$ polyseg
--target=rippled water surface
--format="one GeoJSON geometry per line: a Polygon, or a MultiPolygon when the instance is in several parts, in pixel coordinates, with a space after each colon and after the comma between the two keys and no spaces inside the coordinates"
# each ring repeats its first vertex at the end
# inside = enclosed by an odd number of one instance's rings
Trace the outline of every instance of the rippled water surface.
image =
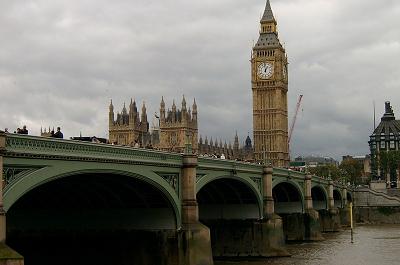
{"type": "Polygon", "coordinates": [[[327,265],[359,265],[400,265],[400,225],[396,225],[390,226],[387,225],[383,226],[360,226],[356,227],[354,235],[354,243],[350,243],[350,230],[346,230],[338,233],[323,234],[326,240],[319,242],[287,245],[287,249],[293,256],[284,258],[274,258],[261,260],[245,261],[216,261],[214,265],[262,265],[266,264],[277,265],[312,265],[316,264],[327,265]]]}

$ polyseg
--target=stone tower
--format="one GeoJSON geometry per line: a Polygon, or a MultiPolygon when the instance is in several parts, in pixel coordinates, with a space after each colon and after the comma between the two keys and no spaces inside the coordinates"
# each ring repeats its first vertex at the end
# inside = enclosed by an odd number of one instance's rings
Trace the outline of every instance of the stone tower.
{"type": "Polygon", "coordinates": [[[198,148],[198,132],[197,109],[197,105],[194,99],[192,110],[187,108],[185,97],[183,97],[181,107],[181,109],[177,109],[174,101],[171,110],[166,110],[163,97],[160,104],[160,142],[158,146],[159,149],[166,151],[183,153],[187,144],[190,143],[193,152],[197,154],[198,148]]]}
{"type": "Polygon", "coordinates": [[[147,116],[145,104],[143,103],[142,109],[141,118],[139,116],[140,114],[136,106],[136,102],[131,100],[129,107],[129,112],[128,112],[124,103],[121,113],[117,113],[115,120],[114,107],[112,101],[109,106],[109,141],[116,144],[123,145],[130,145],[134,146],[136,142],[137,143],[142,146],[146,145],[150,142],[149,137],[149,124],[147,120],[147,116]]]}
{"type": "Polygon", "coordinates": [[[253,122],[254,144],[254,155],[256,161],[261,161],[265,159],[274,166],[281,167],[287,166],[289,161],[288,148],[288,124],[287,101],[288,82],[287,59],[285,51],[278,38],[277,23],[273,15],[269,0],[267,0],[265,10],[260,22],[261,26],[259,38],[257,42],[253,48],[251,62],[251,72],[253,103],[253,122]]]}

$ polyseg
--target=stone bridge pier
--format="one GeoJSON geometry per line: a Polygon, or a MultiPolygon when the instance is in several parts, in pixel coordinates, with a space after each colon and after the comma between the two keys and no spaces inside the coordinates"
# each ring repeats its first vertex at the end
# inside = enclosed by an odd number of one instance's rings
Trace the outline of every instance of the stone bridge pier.
{"type": "Polygon", "coordinates": [[[275,203],[277,206],[276,210],[279,215],[282,216],[284,224],[283,227],[286,241],[313,241],[322,239],[321,233],[319,213],[313,207],[313,200],[311,190],[312,182],[311,184],[312,176],[306,174],[303,179],[303,190],[301,190],[301,183],[297,185],[295,182],[286,182],[278,184],[274,187],[275,203]]]}
{"type": "Polygon", "coordinates": [[[5,151],[6,141],[6,136],[4,132],[0,131],[0,181],[1,179],[0,188],[0,265],[23,265],[24,263],[23,257],[18,253],[6,245],[6,213],[3,206],[3,188],[4,184],[3,171],[3,152],[5,151]]]}
{"type": "Polygon", "coordinates": [[[259,257],[288,256],[288,252],[284,248],[284,238],[281,217],[274,213],[274,203],[272,195],[272,168],[263,167],[262,172],[262,177],[260,180],[262,193],[258,201],[257,194],[242,182],[238,180],[224,178],[211,182],[199,190],[198,199],[202,210],[199,218],[210,228],[211,232],[212,246],[213,256],[218,258],[259,257]],[[220,196],[223,198],[215,198],[220,196]]]}
{"type": "Polygon", "coordinates": [[[213,264],[210,234],[209,228],[199,222],[199,215],[198,204],[196,198],[196,179],[197,155],[184,154],[183,158],[182,177],[182,229],[179,235],[179,248],[181,259],[180,264],[197,265],[209,265],[213,264]]]}
{"type": "Polygon", "coordinates": [[[328,209],[322,209],[318,211],[320,216],[320,221],[321,231],[324,232],[336,232],[340,230],[341,222],[341,217],[339,208],[341,208],[341,196],[338,196],[337,192],[339,191],[335,190],[334,191],[333,182],[330,180],[328,183],[328,209]],[[338,202],[337,202],[335,206],[335,198],[336,196],[338,202]]]}

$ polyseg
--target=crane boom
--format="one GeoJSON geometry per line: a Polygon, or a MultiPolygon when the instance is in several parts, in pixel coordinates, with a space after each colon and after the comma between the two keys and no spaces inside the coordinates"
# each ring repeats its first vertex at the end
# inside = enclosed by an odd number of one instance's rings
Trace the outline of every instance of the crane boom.
{"type": "Polygon", "coordinates": [[[301,102],[303,95],[299,95],[298,101],[296,107],[295,113],[291,123],[290,129],[288,135],[288,144],[290,144],[291,138],[294,128],[297,118],[298,113],[301,103],[301,102]]]}

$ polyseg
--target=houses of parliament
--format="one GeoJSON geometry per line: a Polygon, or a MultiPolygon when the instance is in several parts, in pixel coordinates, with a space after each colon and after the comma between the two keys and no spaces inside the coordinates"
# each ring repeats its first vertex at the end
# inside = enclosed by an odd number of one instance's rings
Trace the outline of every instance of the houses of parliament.
{"type": "Polygon", "coordinates": [[[269,0],[267,0],[265,9],[260,22],[260,28],[258,41],[252,49],[251,64],[251,77],[253,120],[253,131],[254,147],[249,135],[244,143],[240,145],[237,133],[232,144],[221,139],[203,138],[198,136],[198,109],[195,100],[189,107],[184,96],[179,109],[173,101],[172,107],[167,109],[163,98],[161,99],[160,106],[159,124],[151,131],[149,127],[145,105],[143,102],[140,114],[136,102],[131,100],[128,111],[125,104],[120,112],[115,115],[112,101],[109,107],[109,141],[116,144],[147,147],[172,152],[184,152],[186,144],[190,143],[193,152],[202,155],[212,155],[223,156],[229,159],[235,159],[258,162],[267,161],[274,166],[283,167],[287,166],[289,161],[288,144],[288,119],[287,102],[288,80],[288,62],[285,50],[278,39],[277,22],[273,14],[269,0]]]}

